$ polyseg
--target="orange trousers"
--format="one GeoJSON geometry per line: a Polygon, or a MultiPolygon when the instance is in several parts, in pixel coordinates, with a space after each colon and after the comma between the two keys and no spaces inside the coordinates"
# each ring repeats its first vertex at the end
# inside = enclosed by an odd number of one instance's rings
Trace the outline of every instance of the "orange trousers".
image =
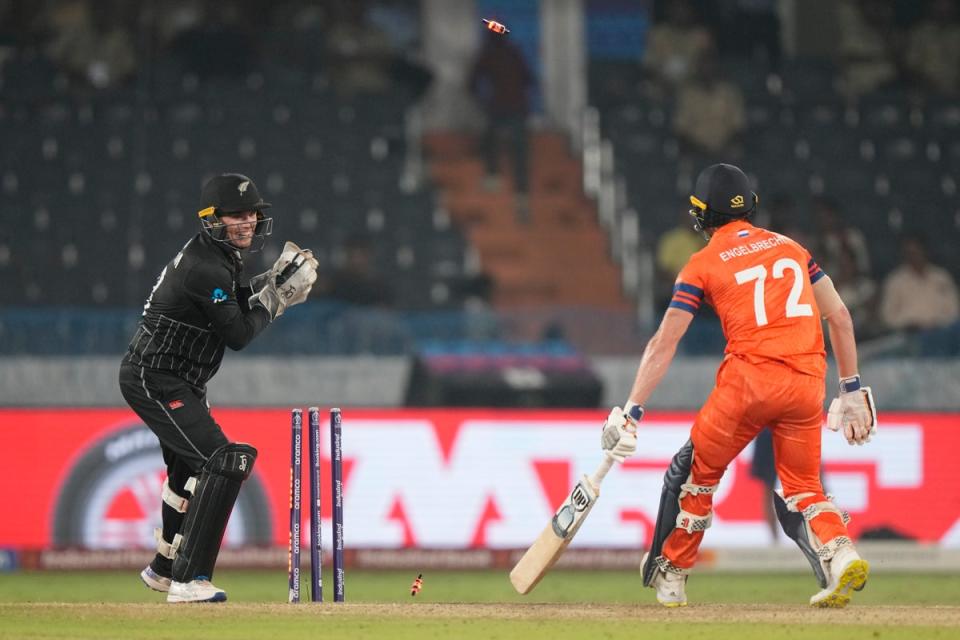
{"type": "MultiPolygon", "coordinates": [[[[694,450],[690,483],[707,486],[717,485],[728,465],[765,426],[771,428],[776,468],[786,499],[801,493],[813,493],[798,503],[799,509],[826,500],[820,480],[821,431],[825,379],[799,373],[780,363],[751,364],[735,356],[728,356],[718,371],[716,386],[694,422],[691,433],[694,450]]],[[[704,531],[688,532],[677,527],[665,540],[661,553],[678,568],[688,569],[694,565],[704,531]]],[[[809,523],[814,533],[823,544],[838,536],[848,536],[846,528],[839,514],[828,511],[819,514],[809,523]]],[[[683,510],[699,516],[711,513],[713,494],[685,495],[679,502],[683,510]]]]}

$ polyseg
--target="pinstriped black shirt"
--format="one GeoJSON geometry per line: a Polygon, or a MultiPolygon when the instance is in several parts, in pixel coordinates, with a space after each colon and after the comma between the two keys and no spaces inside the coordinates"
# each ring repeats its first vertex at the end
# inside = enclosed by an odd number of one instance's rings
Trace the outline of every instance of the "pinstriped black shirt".
{"type": "Polygon", "coordinates": [[[149,369],[164,371],[176,375],[198,389],[203,389],[219,368],[226,348],[241,350],[270,323],[269,313],[259,305],[251,309],[246,305],[250,290],[239,285],[242,263],[240,252],[216,242],[202,232],[189,241],[177,255],[165,266],[145,303],[142,318],[128,348],[124,361],[149,369]]]}

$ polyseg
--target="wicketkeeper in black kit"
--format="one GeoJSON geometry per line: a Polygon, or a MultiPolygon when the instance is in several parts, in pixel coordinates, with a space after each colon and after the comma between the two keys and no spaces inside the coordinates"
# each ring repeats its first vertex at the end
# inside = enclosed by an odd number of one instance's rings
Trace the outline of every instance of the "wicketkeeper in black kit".
{"type": "Polygon", "coordinates": [[[156,530],[157,555],[140,577],[152,589],[167,593],[167,602],[218,602],[226,600],[226,593],[210,583],[226,526],[243,481],[250,475],[257,456],[254,446],[231,442],[211,416],[206,397],[206,385],[219,368],[226,347],[240,351],[287,308],[305,301],[316,278],[318,264],[310,252],[288,242],[271,270],[251,278],[249,286],[240,286],[244,252],[259,250],[272,230],[272,220],[262,213],[271,205],[262,200],[253,181],[239,173],[216,176],[203,185],[199,215],[202,228],[164,268],[145,303],[142,318],[120,367],[119,383],[124,399],[159,439],[168,475],[162,491],[162,529],[156,530]]]}

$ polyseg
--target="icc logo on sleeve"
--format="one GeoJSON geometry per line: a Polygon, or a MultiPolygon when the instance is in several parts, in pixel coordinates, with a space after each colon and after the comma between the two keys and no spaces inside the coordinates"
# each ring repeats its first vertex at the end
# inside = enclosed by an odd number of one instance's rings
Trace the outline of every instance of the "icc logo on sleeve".
{"type": "Polygon", "coordinates": [[[211,299],[215,304],[223,302],[228,299],[228,295],[220,288],[217,288],[212,291],[211,299]]]}

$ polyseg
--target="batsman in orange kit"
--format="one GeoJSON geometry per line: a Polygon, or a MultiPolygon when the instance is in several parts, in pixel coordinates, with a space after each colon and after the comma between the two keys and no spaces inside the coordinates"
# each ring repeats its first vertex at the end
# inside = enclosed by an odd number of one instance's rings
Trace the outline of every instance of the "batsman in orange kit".
{"type": "Polygon", "coordinates": [[[672,300],[659,328],[645,349],[629,399],[622,411],[614,411],[603,428],[602,445],[607,450],[617,445],[624,421],[640,422],[643,406],[667,370],[679,342],[702,304],[710,304],[719,316],[728,345],[717,375],[715,388],[695,419],[689,440],[674,457],[666,473],[651,546],[642,563],[643,584],[656,589],[658,601],[667,606],[686,605],[685,583],[712,515],[712,498],[728,465],[766,425],[772,431],[777,472],[782,482],[782,495],[775,495],[776,512],[786,534],[795,540],[808,559],[822,589],[809,600],[814,607],[844,607],[853,591],[863,589],[870,567],[857,553],[846,529],[847,516],[824,494],[820,480],[821,431],[826,361],[821,319],[826,320],[840,375],[840,390],[828,413],[828,428],[842,430],[849,444],[864,444],[875,431],[876,418],[871,389],[860,385],[852,320],[832,283],[804,247],[787,237],[752,225],[749,221],[759,201],[743,171],[729,164],[707,167],[698,177],[691,200],[696,228],[708,238],[708,245],[693,256],[677,277],[672,300]]]}

